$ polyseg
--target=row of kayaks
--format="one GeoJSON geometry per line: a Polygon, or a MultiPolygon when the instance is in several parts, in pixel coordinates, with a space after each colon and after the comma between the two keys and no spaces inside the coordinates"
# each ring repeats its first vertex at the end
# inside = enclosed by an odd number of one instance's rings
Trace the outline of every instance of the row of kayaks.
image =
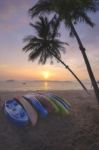
{"type": "Polygon", "coordinates": [[[12,99],[6,100],[4,104],[4,111],[7,118],[9,120],[13,123],[19,126],[24,126],[31,122],[34,127],[37,123],[39,117],[44,118],[49,114],[52,113],[57,113],[65,115],[68,114],[71,107],[71,106],[68,101],[64,100],[58,96],[54,94],[50,93],[34,93],[30,94],[27,94],[23,96],[19,97],[15,97],[12,99]]]}

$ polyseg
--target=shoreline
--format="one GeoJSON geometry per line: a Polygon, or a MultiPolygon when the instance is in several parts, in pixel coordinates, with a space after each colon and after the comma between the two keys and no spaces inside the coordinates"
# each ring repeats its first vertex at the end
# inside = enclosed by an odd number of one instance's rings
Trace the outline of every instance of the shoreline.
{"type": "MultiPolygon", "coordinates": [[[[91,99],[95,99],[94,103],[96,101],[97,101],[95,97],[94,91],[92,90],[88,90],[89,94],[89,95],[83,90],[32,90],[22,91],[18,90],[20,91],[0,91],[0,96],[1,102],[5,100],[6,99],[13,98],[15,96],[21,96],[28,93],[35,93],[39,92],[43,93],[50,92],[55,94],[63,98],[63,99],[66,98],[72,102],[72,100],[76,100],[76,97],[78,100],[78,97],[82,99],[86,98],[84,99],[88,98],[87,101],[91,98],[91,99]]],[[[89,101],[92,102],[92,101],[93,100],[89,101]]]]}

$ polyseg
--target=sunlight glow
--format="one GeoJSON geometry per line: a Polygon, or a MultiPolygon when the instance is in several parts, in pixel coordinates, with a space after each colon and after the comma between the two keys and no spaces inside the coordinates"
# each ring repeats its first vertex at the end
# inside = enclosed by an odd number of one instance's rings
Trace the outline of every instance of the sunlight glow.
{"type": "Polygon", "coordinates": [[[48,71],[43,71],[42,74],[45,80],[49,78],[50,76],[50,72],[48,71]]]}

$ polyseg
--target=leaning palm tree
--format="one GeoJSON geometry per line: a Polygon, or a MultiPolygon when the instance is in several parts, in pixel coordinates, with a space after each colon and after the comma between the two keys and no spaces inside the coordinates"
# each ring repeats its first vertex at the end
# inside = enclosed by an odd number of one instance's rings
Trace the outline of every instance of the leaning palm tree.
{"type": "Polygon", "coordinates": [[[59,33],[55,29],[57,26],[57,22],[53,21],[55,20],[53,18],[50,22],[46,17],[39,17],[39,21],[38,21],[34,24],[31,23],[30,25],[34,28],[36,32],[36,36],[28,36],[23,40],[28,43],[26,45],[23,49],[23,51],[28,52],[29,50],[29,60],[33,61],[38,58],[39,58],[39,63],[44,64],[45,64],[48,58],[50,58],[52,63],[52,59],[55,58],[64,65],[66,69],[68,69],[81,85],[88,94],[88,92],[86,88],[80,80],[74,73],[61,59],[61,51],[65,52],[64,44],[69,45],[66,43],[61,41],[57,38],[59,35],[59,33]]]}
{"type": "Polygon", "coordinates": [[[61,23],[61,21],[64,22],[65,26],[70,32],[70,36],[75,37],[78,43],[79,47],[80,50],[83,56],[87,69],[88,73],[92,83],[95,93],[96,97],[99,103],[99,91],[94,75],[89,62],[88,58],[86,54],[86,50],[75,28],[75,25],[81,22],[84,22],[93,28],[94,24],[91,20],[91,19],[88,15],[88,13],[92,12],[94,13],[99,10],[99,0],[38,0],[38,1],[29,11],[30,14],[32,18],[35,16],[40,14],[41,16],[41,13],[53,13],[53,15],[57,16],[57,21],[61,23]]]}

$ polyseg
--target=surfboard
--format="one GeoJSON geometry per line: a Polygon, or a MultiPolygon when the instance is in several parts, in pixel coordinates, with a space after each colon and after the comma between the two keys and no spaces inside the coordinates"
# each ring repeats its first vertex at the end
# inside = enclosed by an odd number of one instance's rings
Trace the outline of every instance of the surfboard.
{"type": "Polygon", "coordinates": [[[36,111],[29,102],[22,97],[16,97],[13,99],[15,99],[23,106],[26,111],[31,122],[34,127],[37,123],[38,117],[38,115],[36,111]]]}

